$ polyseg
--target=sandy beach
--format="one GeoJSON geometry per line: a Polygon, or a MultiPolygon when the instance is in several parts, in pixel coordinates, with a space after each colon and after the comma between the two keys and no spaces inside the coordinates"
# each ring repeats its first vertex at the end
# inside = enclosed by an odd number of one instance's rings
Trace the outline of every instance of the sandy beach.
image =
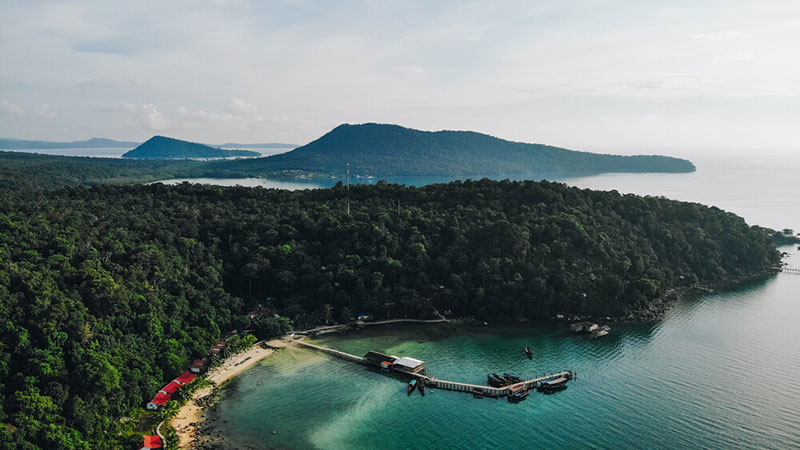
{"type": "MultiPolygon", "coordinates": [[[[211,385],[197,390],[191,399],[186,402],[179,410],[177,414],[170,422],[180,438],[180,447],[185,449],[202,447],[206,444],[212,444],[212,436],[203,432],[214,425],[209,423],[205,423],[207,418],[206,409],[213,406],[215,389],[230,380],[252,367],[275,351],[270,348],[264,348],[258,343],[248,350],[226,359],[223,364],[214,368],[209,371],[207,378],[211,385]]],[[[266,344],[272,347],[286,347],[286,343],[279,340],[272,340],[266,344]]],[[[214,440],[213,444],[219,445],[219,440],[214,440]]]]}

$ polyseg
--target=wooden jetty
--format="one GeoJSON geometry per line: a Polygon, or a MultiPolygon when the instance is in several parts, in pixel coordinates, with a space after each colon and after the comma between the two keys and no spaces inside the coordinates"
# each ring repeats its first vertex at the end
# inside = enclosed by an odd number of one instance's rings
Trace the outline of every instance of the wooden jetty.
{"type": "Polygon", "coordinates": [[[796,268],[791,266],[785,266],[780,269],[780,272],[790,274],[796,274],[800,275],[800,268],[796,268]]]}
{"type": "MultiPolygon", "coordinates": [[[[533,390],[540,384],[552,379],[564,378],[572,381],[575,377],[574,371],[568,370],[518,382],[501,387],[496,387],[443,380],[416,372],[403,370],[395,367],[392,372],[400,373],[416,379],[420,382],[424,383],[426,387],[467,393],[480,397],[482,396],[496,398],[505,397],[514,392],[521,390],[533,390]]],[[[369,366],[377,366],[374,362],[361,357],[337,350],[312,344],[298,339],[284,339],[290,342],[353,362],[369,366]]]]}

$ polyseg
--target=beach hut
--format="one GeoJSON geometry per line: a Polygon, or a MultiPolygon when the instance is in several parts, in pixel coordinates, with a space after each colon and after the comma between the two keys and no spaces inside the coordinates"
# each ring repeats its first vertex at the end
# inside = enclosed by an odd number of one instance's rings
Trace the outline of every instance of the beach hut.
{"type": "Polygon", "coordinates": [[[161,449],[162,445],[161,438],[157,435],[143,435],[143,443],[139,450],[161,449]]]}
{"type": "Polygon", "coordinates": [[[185,371],[185,372],[175,379],[174,381],[183,385],[190,383],[198,376],[197,374],[190,371],[185,371]]]}
{"type": "Polygon", "coordinates": [[[197,359],[199,360],[194,360],[191,366],[190,367],[190,371],[197,374],[205,371],[207,367],[207,363],[206,361],[202,359],[197,359]]]}
{"type": "Polygon", "coordinates": [[[225,348],[225,342],[221,340],[216,343],[212,346],[210,350],[212,354],[217,355],[225,348]]]}
{"type": "Polygon", "coordinates": [[[173,394],[181,387],[181,384],[173,380],[161,389],[159,392],[163,392],[163,393],[171,396],[173,394]]]}
{"type": "Polygon", "coordinates": [[[151,401],[147,403],[146,408],[149,410],[157,410],[169,401],[171,397],[171,395],[163,393],[164,392],[159,391],[156,395],[151,401]]]}

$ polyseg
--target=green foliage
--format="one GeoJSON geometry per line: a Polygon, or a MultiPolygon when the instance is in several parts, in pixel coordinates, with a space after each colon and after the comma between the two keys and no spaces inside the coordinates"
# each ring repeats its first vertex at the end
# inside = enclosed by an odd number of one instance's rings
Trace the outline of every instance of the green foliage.
{"type": "Polygon", "coordinates": [[[361,311],[377,317],[429,317],[434,309],[491,320],[550,317],[556,311],[619,316],[644,309],[670,289],[696,283],[720,283],[766,273],[780,261],[768,230],[748,226],[741,218],[718,209],[664,199],[576,189],[555,183],[481,181],[412,188],[386,184],[350,187],[351,215],[346,214],[346,187],[295,192],[234,187],[178,185],[80,187],[49,192],[2,191],[0,203],[0,448],[117,448],[129,445],[120,420],[142,406],[165,384],[185,369],[193,358],[204,355],[211,344],[234,329],[251,333],[228,338],[227,352],[237,352],[256,341],[291,331],[337,321],[348,322],[361,311]]]}

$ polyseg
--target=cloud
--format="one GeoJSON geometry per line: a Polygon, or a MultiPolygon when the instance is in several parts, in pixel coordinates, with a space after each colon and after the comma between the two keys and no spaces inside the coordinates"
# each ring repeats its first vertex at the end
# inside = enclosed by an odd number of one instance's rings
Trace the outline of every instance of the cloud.
{"type": "Polygon", "coordinates": [[[246,102],[239,98],[232,98],[223,108],[224,112],[220,113],[206,111],[202,109],[191,109],[181,105],[178,109],[178,113],[184,127],[188,129],[202,129],[216,128],[222,130],[252,130],[275,124],[291,124],[296,122],[286,115],[266,116],[262,115],[255,106],[246,102]]]}
{"type": "Polygon", "coordinates": [[[52,105],[48,104],[39,104],[34,107],[32,114],[33,118],[53,119],[58,117],[58,112],[56,107],[52,105]]]}
{"type": "Polygon", "coordinates": [[[710,32],[695,34],[691,36],[692,39],[699,40],[711,40],[718,41],[738,39],[745,39],[750,37],[750,35],[746,33],[731,31],[724,32],[710,32]]]}
{"type": "Polygon", "coordinates": [[[79,83],[79,86],[83,87],[103,89],[120,88],[126,88],[130,87],[134,88],[151,87],[152,83],[148,81],[138,78],[127,78],[123,79],[107,78],[97,78],[95,79],[87,80],[79,83]]]}
{"type": "Polygon", "coordinates": [[[424,68],[418,65],[414,64],[407,64],[405,65],[397,65],[392,68],[394,72],[404,75],[411,77],[418,78],[426,77],[427,73],[424,68]]]}
{"type": "Polygon", "coordinates": [[[135,36],[119,36],[107,38],[93,39],[83,41],[76,43],[72,46],[73,50],[82,53],[108,54],[110,55],[129,56],[140,53],[145,49],[151,47],[151,43],[145,38],[133,35],[135,36]]]}
{"type": "Polygon", "coordinates": [[[165,118],[155,105],[151,103],[140,106],[136,112],[136,117],[140,125],[147,130],[155,132],[164,131],[168,129],[168,124],[165,118]]]}
{"type": "Polygon", "coordinates": [[[0,99],[0,110],[7,113],[17,116],[24,116],[25,112],[23,108],[19,105],[9,102],[5,99],[0,99]]]}
{"type": "Polygon", "coordinates": [[[257,112],[257,109],[254,105],[247,103],[243,100],[239,98],[234,98],[226,105],[225,110],[232,114],[241,115],[253,114],[257,112]]]}
{"type": "Polygon", "coordinates": [[[751,53],[743,53],[739,54],[735,54],[725,55],[719,56],[714,58],[715,61],[730,62],[734,62],[749,61],[756,58],[758,56],[751,53]]]}

